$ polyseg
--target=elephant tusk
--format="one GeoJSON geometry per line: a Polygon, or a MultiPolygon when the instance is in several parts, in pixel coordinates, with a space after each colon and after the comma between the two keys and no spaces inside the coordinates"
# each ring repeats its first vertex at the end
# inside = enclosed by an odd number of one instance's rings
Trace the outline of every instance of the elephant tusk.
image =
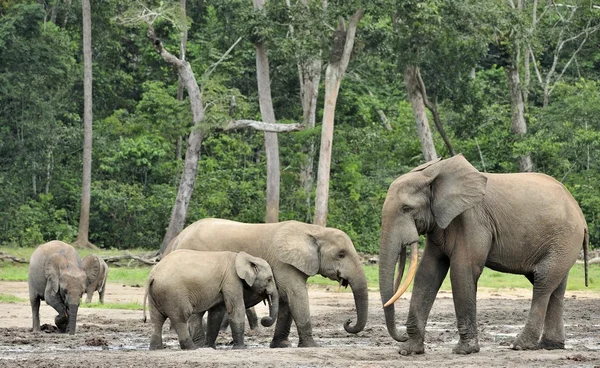
{"type": "Polygon", "coordinates": [[[342,283],[340,279],[339,284],[337,291],[339,293],[341,289],[342,285],[342,283]]]}
{"type": "Polygon", "coordinates": [[[384,304],[384,307],[387,307],[395,302],[408,288],[414,279],[418,263],[418,242],[411,243],[411,261],[406,279],[403,282],[399,287],[395,294],[384,304]]]}
{"type": "Polygon", "coordinates": [[[267,303],[266,305],[266,299],[263,299],[263,303],[266,307],[267,303]]]}
{"type": "Polygon", "coordinates": [[[271,310],[272,304],[271,296],[269,295],[267,299],[267,303],[268,303],[269,310],[271,310]]]}

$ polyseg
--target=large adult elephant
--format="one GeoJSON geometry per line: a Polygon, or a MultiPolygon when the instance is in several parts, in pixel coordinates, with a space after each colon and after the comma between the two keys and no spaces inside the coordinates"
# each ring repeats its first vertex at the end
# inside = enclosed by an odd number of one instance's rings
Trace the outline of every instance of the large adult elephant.
{"type": "Polygon", "coordinates": [[[368,292],[366,280],[358,255],[348,235],[337,229],[292,221],[264,224],[249,224],[220,219],[209,218],[197,221],[186,228],[178,235],[174,249],[190,249],[206,251],[244,251],[254,256],[265,259],[271,266],[280,294],[279,312],[271,347],[287,347],[291,346],[288,338],[292,320],[296,323],[299,339],[298,347],[312,347],[317,346],[313,338],[306,281],[308,277],[318,274],[333,280],[339,281],[342,286],[350,286],[353,292],[357,313],[357,322],[353,326],[351,320],[345,322],[344,327],[347,332],[356,333],[362,331],[367,321],[368,309],[368,292]]]}
{"type": "Polygon", "coordinates": [[[460,354],[479,352],[476,316],[476,289],[478,279],[485,266],[498,271],[525,275],[533,285],[533,297],[528,319],[523,330],[511,345],[512,349],[564,348],[563,299],[569,270],[576,260],[582,247],[587,260],[588,232],[586,222],[579,206],[564,186],[549,176],[535,173],[503,174],[480,173],[461,155],[446,160],[429,162],[398,178],[390,185],[383,208],[380,256],[380,290],[388,332],[395,340],[403,342],[399,353],[404,355],[424,352],[424,335],[427,319],[438,290],[449,269],[458,328],[460,339],[453,352],[460,354]],[[397,333],[395,322],[394,302],[415,278],[406,326],[407,336],[397,333]],[[397,262],[403,271],[407,245],[412,245],[412,259],[406,279],[393,297],[394,269],[397,262]],[[421,234],[426,234],[426,243],[422,259],[417,269],[417,243],[421,234]]]}

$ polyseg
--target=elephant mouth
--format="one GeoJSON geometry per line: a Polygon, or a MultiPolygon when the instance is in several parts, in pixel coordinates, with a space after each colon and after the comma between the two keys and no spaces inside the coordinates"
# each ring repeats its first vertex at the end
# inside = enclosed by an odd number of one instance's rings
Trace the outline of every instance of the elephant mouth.
{"type": "Polygon", "coordinates": [[[263,300],[263,304],[266,305],[268,304],[269,309],[271,308],[272,302],[272,296],[270,295],[266,295],[264,299],[263,300]]]}
{"type": "Polygon", "coordinates": [[[338,292],[343,286],[346,289],[348,287],[349,283],[348,279],[341,277],[340,277],[338,273],[338,278],[339,283],[338,292]]]}

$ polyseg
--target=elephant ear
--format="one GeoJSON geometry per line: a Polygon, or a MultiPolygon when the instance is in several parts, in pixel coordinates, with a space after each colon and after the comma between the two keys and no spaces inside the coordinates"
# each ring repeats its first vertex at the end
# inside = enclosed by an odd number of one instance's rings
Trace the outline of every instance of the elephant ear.
{"type": "Polygon", "coordinates": [[[238,277],[243,280],[251,287],[254,283],[256,279],[258,272],[258,266],[255,258],[246,253],[242,251],[237,254],[235,261],[235,266],[238,277]]]}
{"type": "Polygon", "coordinates": [[[61,258],[58,254],[54,254],[48,258],[45,264],[44,268],[44,272],[46,280],[46,292],[50,291],[50,295],[56,295],[59,290],[60,264],[61,258]]]}
{"type": "Polygon", "coordinates": [[[441,162],[441,158],[437,158],[420,165],[411,170],[410,172],[417,172],[422,171],[434,164],[439,162],[440,160],[441,162]]]}
{"type": "Polygon", "coordinates": [[[431,178],[432,203],[431,208],[436,222],[440,228],[445,229],[453,219],[465,211],[473,207],[482,201],[486,191],[487,177],[482,174],[474,167],[460,154],[449,159],[444,160],[430,166],[423,170],[423,174],[431,178]]]}
{"type": "Polygon", "coordinates": [[[274,236],[273,243],[278,259],[283,262],[293,266],[308,276],[313,276],[317,274],[320,266],[319,247],[316,237],[310,233],[311,227],[318,227],[314,225],[292,222],[279,228],[274,236]]]}
{"type": "Polygon", "coordinates": [[[83,267],[86,273],[86,287],[91,284],[98,279],[101,269],[100,261],[97,256],[93,255],[89,255],[84,257],[82,261],[83,267]]]}

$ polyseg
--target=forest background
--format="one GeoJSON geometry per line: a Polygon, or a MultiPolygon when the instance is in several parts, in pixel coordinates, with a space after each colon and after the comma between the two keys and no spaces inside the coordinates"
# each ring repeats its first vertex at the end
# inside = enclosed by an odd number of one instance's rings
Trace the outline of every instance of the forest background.
{"type": "MultiPolygon", "coordinates": [[[[268,50],[271,95],[278,124],[305,124],[301,131],[278,134],[281,183],[278,219],[314,222],[315,185],[306,186],[306,163],[317,173],[327,67],[340,17],[347,20],[360,9],[365,10],[357,28],[352,57],[344,75],[336,105],[329,188],[327,225],[346,231],[360,252],[378,252],[381,210],[388,186],[395,178],[432,157],[461,153],[479,170],[492,173],[527,171],[545,172],[563,183],[580,203],[589,226],[591,247],[600,245],[600,31],[600,6],[588,1],[501,0],[497,1],[408,0],[404,1],[268,1],[263,10],[254,10],[251,1],[194,1],[187,4],[183,21],[172,20],[180,1],[149,2],[105,0],[91,3],[93,71],[93,149],[89,240],[100,248],[159,248],[164,239],[183,170],[187,139],[194,125],[188,96],[178,100],[178,72],[161,58],[147,34],[147,26],[130,20],[145,10],[158,12],[152,27],[166,49],[178,56],[183,24],[187,34],[186,58],[196,77],[204,100],[205,116],[199,128],[203,136],[194,191],[187,210],[186,224],[210,216],[246,222],[265,222],[267,177],[264,133],[250,129],[224,130],[230,121],[240,119],[262,120],[258,97],[255,46],[262,41],[268,50]],[[315,127],[306,126],[299,77],[304,61],[321,60],[315,127]]],[[[77,0],[34,1],[0,0],[0,245],[33,246],[57,238],[71,243],[77,236],[82,188],[83,97],[82,4],[77,0]]]]}

